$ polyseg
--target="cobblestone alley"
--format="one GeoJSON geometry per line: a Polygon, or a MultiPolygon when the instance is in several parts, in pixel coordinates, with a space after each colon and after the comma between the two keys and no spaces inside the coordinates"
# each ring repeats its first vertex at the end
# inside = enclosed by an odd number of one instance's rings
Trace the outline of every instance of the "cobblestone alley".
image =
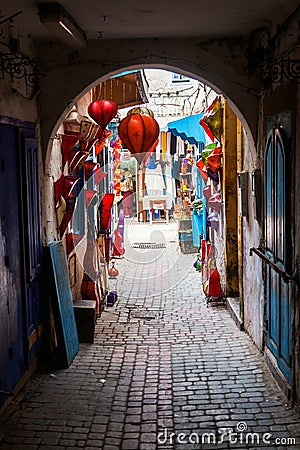
{"type": "Polygon", "coordinates": [[[207,304],[202,292],[201,277],[192,266],[194,255],[181,254],[172,227],[150,228],[150,236],[141,235],[142,225],[136,224],[128,234],[126,257],[117,261],[116,266],[120,272],[117,283],[118,301],[113,307],[106,309],[97,322],[95,344],[81,344],[79,353],[69,369],[38,375],[8,409],[4,417],[0,433],[0,447],[4,450],[66,449],[81,448],[88,450],[115,450],[119,449],[140,450],[169,449],[257,448],[300,449],[300,419],[288,405],[270,376],[262,357],[247,335],[239,330],[224,307],[207,304]],[[141,249],[135,244],[150,241],[161,244],[141,249]]]}

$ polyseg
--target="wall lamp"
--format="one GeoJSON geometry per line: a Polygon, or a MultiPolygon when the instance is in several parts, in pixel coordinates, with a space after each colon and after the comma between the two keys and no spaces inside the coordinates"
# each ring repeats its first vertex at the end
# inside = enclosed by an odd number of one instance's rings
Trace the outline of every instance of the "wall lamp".
{"type": "Polygon", "coordinates": [[[44,3],[39,5],[39,12],[40,22],[45,26],[55,35],[63,42],[67,45],[74,48],[82,48],[86,46],[86,34],[79,26],[75,21],[61,5],[57,3],[44,3]]]}

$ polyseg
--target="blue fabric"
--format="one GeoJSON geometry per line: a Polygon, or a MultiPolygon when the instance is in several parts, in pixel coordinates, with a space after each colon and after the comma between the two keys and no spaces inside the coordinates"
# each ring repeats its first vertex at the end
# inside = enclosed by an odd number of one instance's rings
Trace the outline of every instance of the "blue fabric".
{"type": "Polygon", "coordinates": [[[191,144],[196,145],[201,142],[205,144],[206,142],[205,132],[199,122],[202,117],[203,117],[203,113],[195,115],[192,115],[182,119],[168,123],[168,129],[173,135],[182,137],[180,138],[187,141],[191,144]]]}
{"type": "Polygon", "coordinates": [[[154,169],[156,168],[158,164],[156,163],[155,162],[151,153],[149,160],[149,162],[147,166],[148,169],[154,169]]]}
{"type": "Polygon", "coordinates": [[[191,216],[192,218],[192,228],[193,244],[194,246],[199,248],[201,243],[200,240],[200,233],[203,237],[203,239],[206,239],[206,233],[205,218],[204,220],[205,215],[204,211],[200,212],[201,211],[195,212],[193,211],[191,216]]]}

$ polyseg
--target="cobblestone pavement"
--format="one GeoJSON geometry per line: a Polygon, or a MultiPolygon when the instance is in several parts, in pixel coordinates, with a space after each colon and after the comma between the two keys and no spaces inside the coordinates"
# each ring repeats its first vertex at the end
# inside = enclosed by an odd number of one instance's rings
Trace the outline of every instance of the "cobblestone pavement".
{"type": "Polygon", "coordinates": [[[129,250],[126,257],[116,263],[120,273],[117,286],[119,297],[117,303],[103,312],[97,323],[97,332],[94,344],[81,344],[79,354],[68,369],[40,375],[24,389],[18,401],[10,406],[4,419],[0,433],[0,449],[73,449],[78,447],[93,450],[215,449],[222,448],[245,449],[287,448],[300,449],[300,419],[288,405],[270,376],[261,355],[247,335],[239,330],[223,306],[213,305],[207,306],[202,294],[201,277],[191,266],[195,256],[180,254],[176,241],[167,231],[163,231],[165,247],[151,248],[146,258],[145,246],[150,241],[144,238],[142,225],[137,225],[132,244],[143,243],[144,248],[129,250]],[[166,255],[172,263],[168,268],[165,264],[166,255]],[[135,264],[140,258],[145,264],[135,264]],[[157,291],[157,282],[162,283],[157,291]],[[156,276],[163,272],[163,277],[156,276]]]}

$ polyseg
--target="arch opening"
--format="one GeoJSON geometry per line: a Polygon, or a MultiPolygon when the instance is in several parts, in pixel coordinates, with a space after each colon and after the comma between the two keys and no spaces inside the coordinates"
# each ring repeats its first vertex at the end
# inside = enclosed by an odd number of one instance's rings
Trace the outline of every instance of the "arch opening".
{"type": "MultiPolygon", "coordinates": [[[[92,90],[96,86],[116,76],[121,73],[129,71],[149,69],[159,69],[177,73],[183,76],[196,80],[204,85],[209,87],[219,94],[222,94],[238,118],[241,122],[251,146],[255,146],[257,128],[257,123],[248,123],[253,121],[253,115],[257,113],[243,107],[244,99],[233,96],[235,81],[230,87],[231,81],[224,78],[223,82],[213,82],[211,77],[204,70],[200,70],[201,74],[199,76],[199,68],[197,65],[197,69],[187,70],[178,65],[164,63],[154,64],[148,62],[144,64],[124,65],[117,69],[110,71],[106,71],[103,75],[99,76],[95,75],[94,80],[88,83],[84,82],[77,90],[72,99],[66,99],[65,104],[61,104],[58,98],[58,105],[55,122],[44,134],[42,129],[43,146],[46,150],[45,165],[49,160],[49,151],[56,133],[62,121],[67,115],[81,97],[92,90]],[[249,118],[247,117],[247,113],[250,113],[249,118]]],[[[242,90],[245,92],[251,90],[247,87],[242,85],[242,90]]],[[[237,83],[236,88],[241,88],[237,83]]]]}
{"type": "MultiPolygon", "coordinates": [[[[97,85],[102,84],[110,80],[117,79],[124,73],[129,73],[141,70],[145,72],[147,71],[151,72],[160,71],[167,74],[176,74],[180,78],[184,80],[184,78],[194,81],[203,90],[207,89],[212,94],[210,102],[205,98],[206,103],[204,108],[198,108],[197,112],[201,111],[203,113],[207,108],[213,99],[213,97],[216,97],[221,94],[220,89],[213,90],[211,86],[207,85],[205,79],[201,77],[193,76],[191,79],[191,75],[189,71],[178,69],[175,70],[174,66],[165,65],[162,70],[161,66],[150,64],[152,65],[145,65],[129,66],[125,67],[122,71],[119,70],[113,71],[106,75],[100,77],[94,82],[84,89],[68,106],[65,110],[63,115],[64,119],[68,114],[72,113],[72,109],[80,100],[82,98],[87,95],[89,96],[93,88],[97,85]]],[[[223,291],[225,292],[228,287],[226,284],[226,271],[223,263],[222,262],[224,259],[224,251],[223,246],[224,242],[224,237],[223,232],[217,240],[217,244],[213,248],[214,252],[215,253],[211,255],[215,260],[219,260],[221,266],[220,270],[221,274],[220,280],[223,285],[223,291]]],[[[141,221],[145,222],[149,221],[153,219],[151,211],[151,217],[149,217],[149,212],[145,213],[142,207],[142,200],[135,198],[135,213],[137,222],[141,221]],[[140,203],[138,208],[137,204],[140,203]]],[[[85,269],[85,265],[84,261],[86,249],[87,241],[85,243],[82,247],[78,246],[81,255],[77,254],[77,259],[79,259],[79,264],[81,268],[81,276],[85,269]]],[[[135,258],[135,262],[139,261],[141,264],[140,253],[140,248],[137,250],[138,245],[144,243],[137,240],[137,242],[130,242],[130,246],[137,257],[133,256],[133,260],[135,258]]],[[[76,233],[79,234],[87,234],[87,222],[79,224],[83,220],[76,218],[76,233]]],[[[216,195],[217,204],[220,200],[218,197],[223,180],[219,178],[216,187],[211,190],[211,196],[216,195]]],[[[53,149],[54,147],[54,152],[60,152],[59,143],[56,138],[56,144],[58,145],[53,145],[51,141],[49,143],[47,162],[47,165],[51,159],[49,148],[53,149]]],[[[250,129],[240,111],[239,116],[241,120],[239,120],[240,123],[245,122],[247,128],[243,130],[246,137],[248,133],[250,136],[249,143],[253,138],[250,129]]],[[[55,222],[55,211],[49,207],[47,212],[49,217],[49,211],[52,216],[50,220],[48,216],[47,223],[55,222]]],[[[140,181],[139,176],[138,163],[134,170],[135,183],[136,187],[140,181]]],[[[213,227],[214,222],[217,218],[216,211],[211,211],[210,223],[209,227],[213,227]]],[[[152,242],[151,237],[146,244],[150,246],[153,244],[163,244],[167,241],[167,237],[163,237],[161,242],[152,242]]],[[[45,191],[46,193],[45,198],[51,198],[51,190],[53,190],[53,186],[50,183],[45,191]]],[[[62,126],[61,117],[57,123],[56,127],[53,131],[53,135],[52,139],[55,139],[55,133],[56,135],[59,128],[57,127],[62,126]]],[[[232,210],[234,217],[237,217],[237,200],[236,198],[232,210]]],[[[57,239],[57,234],[55,238],[55,230],[51,230],[48,234],[48,239],[57,239]]],[[[235,295],[238,295],[237,281],[234,286],[229,287],[235,295]]],[[[106,158],[106,166],[103,166],[104,171],[109,171],[110,170],[108,166],[112,163],[106,158]]],[[[114,189],[112,189],[111,185],[107,184],[105,189],[109,192],[114,192],[114,189]]],[[[92,279],[93,277],[94,267],[92,264],[91,270],[88,274],[92,279]]],[[[80,200],[80,196],[78,196],[78,203],[84,204],[86,200],[84,198],[80,200]]],[[[223,98],[226,103],[231,111],[230,105],[232,102],[225,100],[224,95],[223,98]]],[[[199,235],[198,238],[193,239],[198,245],[200,244],[199,235]]],[[[56,167],[57,171],[56,180],[57,181],[59,173],[58,164],[56,167]]],[[[184,238],[184,230],[180,230],[183,232],[179,233],[180,237],[184,238]]],[[[144,107],[149,104],[144,102],[138,105],[144,107]]],[[[192,231],[191,217],[189,220],[190,231],[192,231]]],[[[73,228],[71,227],[68,232],[69,234],[73,234],[73,228]]],[[[238,119],[232,111],[230,114],[234,115],[234,120],[237,121],[238,119]]],[[[208,138],[207,142],[203,143],[203,147],[211,141],[208,138]]],[[[237,167],[235,165],[234,175],[236,178],[237,167]]],[[[201,153],[198,148],[197,158],[199,158],[201,153]]],[[[236,268],[237,264],[236,258],[234,262],[236,268]]],[[[182,247],[189,245],[182,243],[182,247]]],[[[196,249],[195,245],[193,245],[194,249],[194,254],[196,249]]],[[[168,92],[165,92],[166,97],[168,97],[168,92]]],[[[95,218],[94,216],[93,221],[95,227],[95,218]]],[[[237,190],[235,187],[235,195],[237,194],[237,190]]],[[[146,209],[149,209],[149,201],[146,209]]],[[[162,213],[162,215],[164,218],[166,213],[162,213]]],[[[149,252],[148,255],[152,256],[151,252],[149,252]]],[[[106,261],[109,267],[109,260],[106,261]]],[[[109,183],[113,183],[112,178],[109,183]]],[[[76,287],[78,293],[79,286],[76,287]]],[[[175,95],[178,90],[179,89],[175,90],[175,95]]],[[[205,222],[204,229],[207,225],[205,222]]],[[[184,188],[188,188],[187,184],[184,188]]],[[[189,235],[190,239],[190,243],[192,239],[189,235]]],[[[126,168],[123,164],[123,168],[126,169],[126,168]]],[[[205,221],[205,220],[202,217],[202,221],[205,221]]],[[[90,99],[92,102],[92,95],[90,99]]],[[[84,192],[82,189],[82,196],[84,192]]],[[[237,236],[237,230],[236,232],[236,238],[237,236]]],[[[103,242],[102,245],[106,245],[103,242]]],[[[237,155],[235,154],[234,159],[237,155]]],[[[77,212],[80,210],[78,208],[77,212]]],[[[218,213],[221,211],[219,209],[218,213]]],[[[225,213],[228,214],[228,211],[225,213]]],[[[115,225],[117,226],[117,222],[115,225]]],[[[230,253],[232,254],[232,250],[230,253]]],[[[178,232],[177,237],[178,239],[178,232]]],[[[96,219],[97,222],[97,216],[96,219]]],[[[205,232],[206,235],[206,229],[205,232]]]]}

